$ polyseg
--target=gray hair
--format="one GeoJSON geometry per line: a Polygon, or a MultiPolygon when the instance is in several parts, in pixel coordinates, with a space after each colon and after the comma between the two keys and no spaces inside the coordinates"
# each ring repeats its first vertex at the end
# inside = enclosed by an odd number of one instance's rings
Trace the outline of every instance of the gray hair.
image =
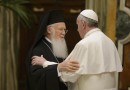
{"type": "Polygon", "coordinates": [[[78,17],[80,18],[78,19],[85,21],[87,24],[88,22],[89,27],[98,27],[98,22],[92,19],[85,17],[84,16],[80,14],[78,17]]]}

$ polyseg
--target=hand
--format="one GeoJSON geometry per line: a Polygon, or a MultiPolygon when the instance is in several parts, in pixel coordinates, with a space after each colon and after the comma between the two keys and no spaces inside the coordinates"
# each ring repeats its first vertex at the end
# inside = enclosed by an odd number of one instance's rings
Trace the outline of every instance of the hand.
{"type": "Polygon", "coordinates": [[[58,64],[58,68],[60,72],[63,71],[70,72],[74,72],[78,70],[79,68],[80,67],[78,62],[74,60],[67,60],[63,61],[63,62],[58,64]]]}
{"type": "Polygon", "coordinates": [[[43,55],[39,56],[33,56],[32,59],[32,63],[31,61],[32,65],[38,65],[42,66],[46,60],[43,56],[43,55]]]}

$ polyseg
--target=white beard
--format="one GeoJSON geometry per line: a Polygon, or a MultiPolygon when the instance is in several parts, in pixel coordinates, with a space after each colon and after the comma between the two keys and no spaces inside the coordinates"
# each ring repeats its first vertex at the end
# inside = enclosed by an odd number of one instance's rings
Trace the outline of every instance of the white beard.
{"type": "Polygon", "coordinates": [[[52,42],[52,46],[53,52],[56,57],[65,58],[68,56],[68,52],[66,43],[65,39],[54,39],[53,37],[52,42]]]}

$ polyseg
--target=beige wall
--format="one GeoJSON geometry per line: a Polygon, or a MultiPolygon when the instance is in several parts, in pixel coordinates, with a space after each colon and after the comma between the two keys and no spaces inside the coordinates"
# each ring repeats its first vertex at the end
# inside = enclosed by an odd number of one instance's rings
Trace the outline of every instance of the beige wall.
{"type": "Polygon", "coordinates": [[[99,26],[102,31],[109,37],[114,41],[115,41],[115,36],[116,22],[116,14],[117,0],[86,0],[86,7],[85,5],[86,9],[92,9],[98,14],[99,18],[99,26]]]}
{"type": "Polygon", "coordinates": [[[106,35],[112,39],[114,42],[116,39],[115,35],[116,31],[116,12],[117,4],[117,0],[107,0],[107,15],[106,19],[107,17],[106,24],[106,35]]]}

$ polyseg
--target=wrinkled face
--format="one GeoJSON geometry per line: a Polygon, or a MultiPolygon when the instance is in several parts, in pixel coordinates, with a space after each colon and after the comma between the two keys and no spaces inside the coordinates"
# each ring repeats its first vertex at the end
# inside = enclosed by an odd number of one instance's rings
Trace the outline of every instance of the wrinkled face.
{"type": "Polygon", "coordinates": [[[77,18],[77,22],[78,30],[76,31],[78,31],[81,38],[84,38],[85,34],[90,30],[88,23],[82,19],[81,18],[79,15],[77,18]]]}
{"type": "Polygon", "coordinates": [[[83,24],[81,20],[79,18],[78,16],[77,21],[76,23],[78,27],[77,31],[78,31],[81,38],[83,38],[84,34],[83,29],[83,24]]]}
{"type": "Polygon", "coordinates": [[[61,23],[56,23],[48,26],[47,31],[48,34],[47,35],[50,40],[51,40],[53,52],[55,56],[63,58],[66,58],[68,54],[67,50],[67,46],[65,41],[65,37],[64,39],[66,32],[66,27],[64,22],[59,22],[61,23]],[[59,47],[61,48],[63,49],[59,49],[59,47]]]}
{"type": "Polygon", "coordinates": [[[49,26],[48,29],[49,27],[48,31],[49,35],[54,38],[56,39],[60,39],[65,37],[66,31],[66,27],[64,22],[58,22],[60,23],[56,23],[54,24],[49,26]]]}

